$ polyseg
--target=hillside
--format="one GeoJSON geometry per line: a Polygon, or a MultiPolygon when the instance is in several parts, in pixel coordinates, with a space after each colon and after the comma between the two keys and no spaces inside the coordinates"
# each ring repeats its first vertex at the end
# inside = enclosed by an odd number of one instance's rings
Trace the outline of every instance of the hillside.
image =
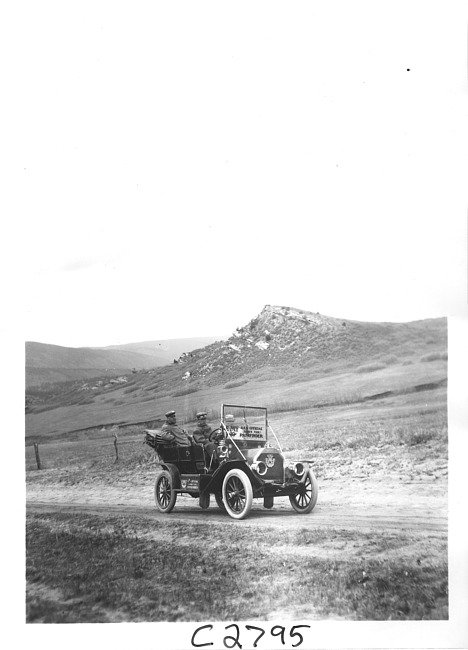
{"type": "Polygon", "coordinates": [[[155,421],[170,408],[176,409],[183,421],[190,422],[199,408],[209,410],[212,420],[218,417],[220,403],[263,404],[273,412],[320,407],[325,405],[361,402],[377,398],[408,395],[432,391],[426,399],[446,399],[447,365],[447,323],[445,318],[403,323],[367,323],[333,318],[310,312],[282,307],[266,306],[258,316],[236,331],[228,340],[216,342],[199,349],[182,353],[174,364],[126,373],[112,380],[103,376],[91,382],[78,381],[47,387],[29,388],[26,397],[26,436],[54,437],[77,431],[117,423],[122,425],[155,421]]]}
{"type": "Polygon", "coordinates": [[[445,318],[424,320],[407,323],[369,323],[335,318],[292,308],[266,305],[258,316],[236,331],[227,341],[214,344],[188,355],[180,356],[179,363],[187,364],[192,380],[196,378],[204,379],[211,385],[228,380],[233,380],[266,366],[317,369],[329,372],[343,367],[377,363],[385,365],[418,353],[422,355],[431,352],[432,347],[447,349],[447,322],[445,318]]]}
{"type": "Polygon", "coordinates": [[[101,348],[91,348],[87,347],[73,348],[35,342],[26,342],[26,387],[37,386],[46,382],[59,382],[84,380],[100,376],[114,376],[135,369],[150,368],[167,365],[183,353],[205,346],[224,337],[196,337],[180,339],[153,341],[110,346],[101,348]]]}

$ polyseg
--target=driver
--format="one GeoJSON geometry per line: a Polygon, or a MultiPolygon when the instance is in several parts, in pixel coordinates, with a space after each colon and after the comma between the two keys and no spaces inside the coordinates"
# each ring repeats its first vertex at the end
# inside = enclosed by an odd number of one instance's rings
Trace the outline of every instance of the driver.
{"type": "Polygon", "coordinates": [[[196,413],[197,422],[197,426],[193,433],[193,437],[196,442],[200,444],[204,444],[209,441],[209,437],[213,429],[207,424],[206,419],[207,413],[203,411],[196,413]]]}
{"type": "Polygon", "coordinates": [[[166,419],[166,423],[163,424],[161,431],[161,438],[169,442],[174,442],[180,446],[190,446],[191,444],[186,431],[181,427],[176,424],[176,414],[173,409],[165,414],[166,419]]]}
{"type": "Polygon", "coordinates": [[[207,412],[201,411],[196,414],[197,420],[197,426],[193,432],[193,437],[196,443],[203,445],[204,448],[209,457],[216,461],[218,460],[216,438],[210,434],[214,433],[212,429],[207,423],[206,420],[207,412]],[[210,439],[214,437],[214,440],[210,439]]]}

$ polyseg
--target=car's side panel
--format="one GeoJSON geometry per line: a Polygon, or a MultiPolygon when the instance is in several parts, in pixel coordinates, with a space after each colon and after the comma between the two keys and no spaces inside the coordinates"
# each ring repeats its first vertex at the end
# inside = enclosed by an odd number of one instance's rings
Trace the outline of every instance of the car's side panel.
{"type": "Polygon", "coordinates": [[[202,472],[205,466],[204,450],[202,446],[197,445],[193,445],[189,447],[173,446],[158,446],[157,450],[159,455],[164,462],[175,463],[179,468],[181,473],[198,473],[202,472]]]}

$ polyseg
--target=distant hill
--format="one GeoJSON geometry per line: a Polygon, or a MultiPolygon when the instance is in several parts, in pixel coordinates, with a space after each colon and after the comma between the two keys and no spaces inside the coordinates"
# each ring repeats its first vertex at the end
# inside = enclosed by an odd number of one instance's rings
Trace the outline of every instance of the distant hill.
{"type": "Polygon", "coordinates": [[[185,352],[189,353],[194,350],[224,338],[222,337],[195,337],[179,339],[150,341],[97,348],[84,347],[78,348],[73,348],[35,342],[26,342],[26,387],[36,386],[45,383],[82,380],[98,376],[112,376],[135,369],[139,370],[167,365],[172,362],[185,352]]]}

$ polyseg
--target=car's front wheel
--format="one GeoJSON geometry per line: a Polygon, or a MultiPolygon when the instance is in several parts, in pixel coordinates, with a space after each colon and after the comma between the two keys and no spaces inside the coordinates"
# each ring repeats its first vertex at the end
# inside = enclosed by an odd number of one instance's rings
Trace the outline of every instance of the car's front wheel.
{"type": "Polygon", "coordinates": [[[222,501],[227,512],[232,518],[240,520],[245,518],[249,513],[252,505],[253,497],[253,490],[249,479],[245,473],[241,469],[234,468],[227,473],[224,479],[222,489],[222,501]]]}
{"type": "Polygon", "coordinates": [[[170,513],[174,507],[177,498],[177,494],[173,488],[173,477],[169,471],[164,470],[157,476],[154,489],[156,506],[162,513],[170,513]]]}
{"type": "Polygon", "coordinates": [[[309,513],[312,511],[316,504],[318,496],[318,484],[315,476],[312,470],[308,468],[304,480],[300,485],[300,490],[297,494],[289,496],[290,502],[292,506],[298,513],[305,514],[309,513]]]}

